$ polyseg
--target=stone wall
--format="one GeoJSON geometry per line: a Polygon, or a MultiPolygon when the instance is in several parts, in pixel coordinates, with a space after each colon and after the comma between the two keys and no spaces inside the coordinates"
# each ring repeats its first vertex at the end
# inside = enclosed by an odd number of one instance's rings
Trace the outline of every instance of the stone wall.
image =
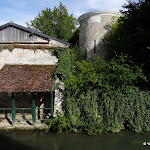
{"type": "Polygon", "coordinates": [[[93,12],[87,13],[79,17],[80,28],[79,43],[80,47],[83,51],[86,50],[87,50],[87,56],[88,58],[92,58],[96,56],[99,56],[104,57],[107,55],[105,49],[104,51],[104,46],[102,40],[102,39],[108,30],[109,31],[112,20],[117,20],[118,16],[121,15],[117,12],[113,11],[97,11],[93,12]]]}
{"type": "Polygon", "coordinates": [[[56,85],[60,87],[56,89],[55,92],[55,100],[54,109],[55,107],[54,112],[55,117],[56,115],[56,113],[57,111],[63,113],[62,107],[63,99],[63,95],[61,91],[65,90],[64,89],[64,83],[62,82],[58,79],[56,79],[55,82],[56,85]]]}
{"type": "Polygon", "coordinates": [[[67,47],[69,47],[69,44],[68,46],[66,42],[66,44],[58,41],[54,40],[51,39],[49,42],[49,47],[64,47],[62,48],[67,47]]]}

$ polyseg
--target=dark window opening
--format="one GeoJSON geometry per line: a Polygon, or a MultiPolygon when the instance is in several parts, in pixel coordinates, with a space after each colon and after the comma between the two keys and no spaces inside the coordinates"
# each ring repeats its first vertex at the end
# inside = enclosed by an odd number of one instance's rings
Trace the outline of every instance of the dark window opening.
{"type": "Polygon", "coordinates": [[[94,53],[96,53],[96,40],[94,40],[94,53]]]}
{"type": "Polygon", "coordinates": [[[29,37],[33,36],[33,33],[31,33],[30,32],[29,37]]]}

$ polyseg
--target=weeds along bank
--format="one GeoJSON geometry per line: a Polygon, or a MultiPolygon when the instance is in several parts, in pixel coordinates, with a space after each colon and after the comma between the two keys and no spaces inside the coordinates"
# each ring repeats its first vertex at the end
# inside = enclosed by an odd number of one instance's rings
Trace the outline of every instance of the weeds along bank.
{"type": "MultiPolygon", "coordinates": [[[[144,131],[150,131],[149,123],[150,119],[149,114],[150,113],[149,109],[147,109],[149,106],[149,99],[150,97],[148,93],[141,92],[137,92],[130,94],[126,95],[121,93],[111,94],[102,94],[95,90],[91,91],[87,91],[89,92],[81,95],[77,98],[73,96],[68,96],[66,100],[65,99],[66,106],[65,110],[66,114],[64,116],[66,119],[62,121],[61,119],[64,119],[62,115],[57,121],[57,123],[62,125],[63,126],[58,125],[58,128],[61,130],[60,128],[64,128],[65,130],[72,131],[79,131],[77,130],[89,132],[87,133],[92,134],[99,134],[103,132],[118,132],[122,129],[125,129],[137,132],[144,131]]],[[[54,120],[54,125],[56,125],[55,122],[54,120]]]]}
{"type": "Polygon", "coordinates": [[[141,68],[140,68],[132,63],[127,56],[120,56],[107,62],[104,58],[97,58],[93,61],[85,60],[85,55],[77,48],[74,49],[65,49],[67,50],[55,49],[53,52],[59,59],[58,65],[55,71],[55,77],[57,77],[64,83],[63,98],[64,99],[62,105],[63,110],[63,114],[57,113],[58,117],[53,119],[49,123],[49,129],[63,131],[61,130],[72,131],[84,131],[90,134],[99,134],[103,132],[118,132],[122,129],[132,130],[136,132],[145,131],[150,131],[150,125],[149,127],[150,117],[150,95],[149,91],[142,90],[141,85],[147,82],[146,78],[143,74],[141,68]]]}

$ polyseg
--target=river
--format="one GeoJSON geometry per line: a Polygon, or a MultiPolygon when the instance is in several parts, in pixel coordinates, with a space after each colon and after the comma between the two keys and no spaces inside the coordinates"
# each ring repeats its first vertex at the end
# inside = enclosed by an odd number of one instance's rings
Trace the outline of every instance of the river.
{"type": "Polygon", "coordinates": [[[149,147],[150,141],[150,133],[136,133],[124,131],[118,132],[120,133],[110,134],[104,134],[97,136],[93,136],[81,133],[54,133],[50,132],[48,133],[44,131],[0,131],[0,150],[52,150],[146,150],[150,149],[150,144],[149,147]],[[144,141],[148,145],[143,145],[144,141]]]}

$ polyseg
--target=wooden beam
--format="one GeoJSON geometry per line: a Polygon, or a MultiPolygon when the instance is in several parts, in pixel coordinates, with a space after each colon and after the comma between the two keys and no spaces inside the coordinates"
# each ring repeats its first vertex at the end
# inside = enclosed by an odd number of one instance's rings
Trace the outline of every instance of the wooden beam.
{"type": "Polygon", "coordinates": [[[12,124],[14,127],[16,119],[16,115],[15,104],[14,93],[12,93],[12,124]]]}
{"type": "Polygon", "coordinates": [[[32,114],[33,126],[36,126],[36,113],[35,100],[34,94],[33,92],[32,99],[32,114]]]}

